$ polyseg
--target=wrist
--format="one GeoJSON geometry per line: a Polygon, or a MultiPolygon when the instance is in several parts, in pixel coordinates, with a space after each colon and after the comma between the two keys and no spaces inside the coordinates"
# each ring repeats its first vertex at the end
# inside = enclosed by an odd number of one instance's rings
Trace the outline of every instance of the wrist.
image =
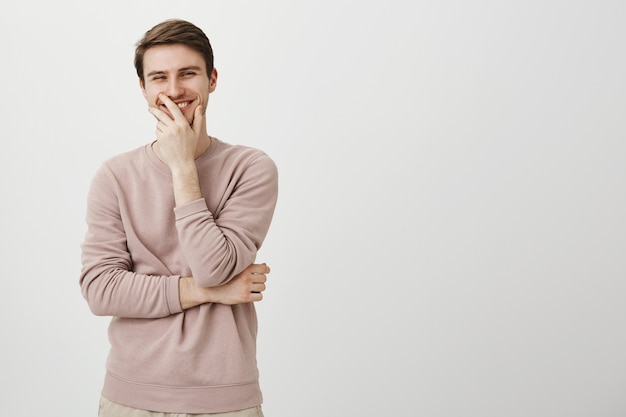
{"type": "Polygon", "coordinates": [[[198,285],[193,277],[179,277],[179,299],[181,304],[181,308],[184,310],[206,303],[221,303],[222,301],[220,287],[202,287],[198,285]]]}
{"type": "Polygon", "coordinates": [[[176,206],[179,206],[198,199],[202,198],[197,169],[195,164],[192,166],[180,166],[175,168],[171,168],[174,194],[176,206]]]}
{"type": "Polygon", "coordinates": [[[197,285],[193,277],[179,277],[179,298],[181,306],[183,310],[196,306],[205,302],[202,298],[201,294],[200,289],[197,285]]]}

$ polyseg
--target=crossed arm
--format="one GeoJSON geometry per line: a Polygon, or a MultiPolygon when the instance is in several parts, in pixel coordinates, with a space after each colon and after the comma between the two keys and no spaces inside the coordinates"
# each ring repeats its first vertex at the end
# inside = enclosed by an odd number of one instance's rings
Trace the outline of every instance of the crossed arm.
{"type": "Polygon", "coordinates": [[[184,310],[204,303],[211,302],[230,305],[261,301],[263,297],[262,293],[266,288],[265,284],[270,268],[265,264],[252,264],[226,284],[215,287],[202,287],[198,285],[193,277],[181,277],[179,280],[179,297],[182,309],[184,310]]]}
{"type": "MultiPolygon", "coordinates": [[[[202,102],[195,108],[193,120],[190,124],[176,104],[165,95],[160,95],[160,99],[171,113],[171,117],[157,107],[152,107],[148,110],[157,120],[156,132],[157,140],[154,147],[155,152],[161,160],[167,164],[172,174],[173,189],[176,207],[179,207],[202,197],[195,159],[200,151],[210,146],[210,138],[205,134],[206,129],[202,102]]],[[[270,271],[266,264],[252,264],[226,284],[214,287],[207,287],[199,286],[193,277],[181,277],[179,281],[179,296],[182,309],[187,309],[208,302],[215,302],[225,304],[237,304],[258,301],[262,300],[262,293],[265,289],[266,276],[270,271]]]]}

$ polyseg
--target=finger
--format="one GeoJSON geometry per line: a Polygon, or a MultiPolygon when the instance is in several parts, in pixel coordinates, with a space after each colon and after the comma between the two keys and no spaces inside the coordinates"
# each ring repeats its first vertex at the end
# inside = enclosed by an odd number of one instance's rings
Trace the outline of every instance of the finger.
{"type": "Polygon", "coordinates": [[[267,280],[267,278],[265,274],[262,274],[255,273],[251,274],[251,281],[256,284],[257,283],[265,283],[267,280]]]}
{"type": "Polygon", "coordinates": [[[254,284],[251,288],[251,292],[253,293],[257,293],[262,292],[266,290],[266,285],[261,283],[257,284],[254,284]]]}
{"type": "Polygon", "coordinates": [[[263,294],[261,293],[254,293],[250,294],[250,301],[255,302],[262,301],[263,297],[263,294]]]}
{"type": "Polygon", "coordinates": [[[156,119],[158,123],[159,122],[166,124],[167,123],[171,123],[172,120],[171,117],[161,110],[155,107],[151,107],[150,106],[149,111],[156,119]]]}
{"type": "Polygon", "coordinates": [[[192,125],[192,129],[196,134],[197,135],[199,134],[202,127],[203,113],[203,105],[201,97],[198,96],[198,100],[199,104],[196,107],[194,111],[194,116],[192,125]]]}
{"type": "Polygon", "coordinates": [[[168,109],[173,117],[174,121],[182,122],[186,122],[186,120],[180,109],[170,98],[163,94],[159,94],[159,98],[168,109]]]}
{"type": "Polygon", "coordinates": [[[198,105],[195,110],[194,112],[194,116],[192,125],[192,129],[197,136],[200,133],[202,124],[202,106],[198,105]]]}
{"type": "Polygon", "coordinates": [[[156,126],[156,130],[157,134],[162,134],[168,130],[169,128],[168,126],[163,123],[159,121],[156,126]]]}
{"type": "Polygon", "coordinates": [[[262,264],[251,264],[248,268],[249,272],[253,273],[254,274],[266,274],[270,272],[269,266],[268,266],[264,263],[262,264]]]}

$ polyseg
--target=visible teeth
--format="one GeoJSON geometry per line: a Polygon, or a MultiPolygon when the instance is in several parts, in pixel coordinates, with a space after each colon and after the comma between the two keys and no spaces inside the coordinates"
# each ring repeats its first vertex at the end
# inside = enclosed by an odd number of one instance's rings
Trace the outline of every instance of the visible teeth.
{"type": "Polygon", "coordinates": [[[180,108],[184,108],[185,107],[190,103],[187,102],[183,102],[185,103],[178,103],[178,107],[180,108]]]}

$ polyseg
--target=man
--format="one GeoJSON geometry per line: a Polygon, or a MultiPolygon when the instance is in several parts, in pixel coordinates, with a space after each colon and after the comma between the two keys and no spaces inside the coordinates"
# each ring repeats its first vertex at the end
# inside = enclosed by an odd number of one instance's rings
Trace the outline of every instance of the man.
{"type": "Polygon", "coordinates": [[[271,223],[277,197],[277,172],[275,164],[266,154],[253,148],[231,145],[208,135],[206,128],[206,109],[210,93],[216,89],[217,72],[213,66],[213,52],[208,39],[201,29],[186,21],[168,20],[150,29],[136,46],[135,63],[141,89],[156,123],[156,140],[149,144],[106,160],[95,175],[89,193],[86,220],[88,228],[82,248],[81,290],[94,314],[113,316],[109,328],[110,350],[100,406],[100,417],[162,416],[168,413],[240,416],[262,416],[256,357],[257,320],[253,302],[261,301],[269,266],[253,263],[271,223]]]}

